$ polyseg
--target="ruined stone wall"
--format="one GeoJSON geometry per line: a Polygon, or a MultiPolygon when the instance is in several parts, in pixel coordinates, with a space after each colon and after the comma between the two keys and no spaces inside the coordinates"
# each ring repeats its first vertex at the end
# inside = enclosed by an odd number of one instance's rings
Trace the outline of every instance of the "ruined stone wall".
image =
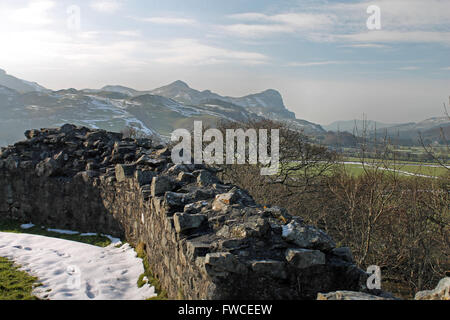
{"type": "Polygon", "coordinates": [[[152,271],[159,277],[163,288],[168,292],[170,298],[201,299],[316,299],[317,293],[341,290],[363,291],[367,274],[355,266],[350,251],[346,248],[336,248],[332,239],[322,231],[304,224],[301,218],[291,216],[286,210],[276,207],[261,207],[246,192],[231,185],[224,185],[210,169],[197,165],[175,165],[171,163],[169,151],[146,140],[123,139],[119,134],[66,125],[58,129],[33,130],[26,133],[27,140],[3,149],[0,153],[0,217],[52,227],[88,232],[100,232],[122,237],[133,244],[144,243],[152,271]]]}

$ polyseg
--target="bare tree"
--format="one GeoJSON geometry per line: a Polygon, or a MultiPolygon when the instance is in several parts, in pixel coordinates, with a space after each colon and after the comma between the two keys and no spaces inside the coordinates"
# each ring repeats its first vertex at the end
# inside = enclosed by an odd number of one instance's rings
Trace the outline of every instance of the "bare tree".
{"type": "MultiPolygon", "coordinates": [[[[280,204],[285,203],[287,198],[297,197],[298,200],[301,195],[318,192],[326,185],[325,177],[336,163],[337,157],[336,153],[329,151],[326,147],[312,143],[308,137],[301,132],[280,122],[268,120],[252,121],[246,123],[221,123],[218,127],[224,134],[227,129],[254,129],[258,130],[265,129],[270,133],[271,129],[279,129],[279,140],[280,166],[278,172],[271,176],[261,176],[260,172],[263,165],[259,164],[250,164],[247,157],[245,165],[226,165],[220,166],[223,172],[223,178],[250,191],[257,200],[264,203],[280,204]],[[277,192],[266,192],[269,190],[277,190],[277,192]]],[[[270,136],[267,143],[268,153],[272,154],[270,136]]],[[[291,205],[299,201],[292,202],[291,205]]]]}
{"type": "MultiPolygon", "coordinates": [[[[445,158],[439,156],[437,151],[435,149],[431,144],[426,144],[422,134],[419,135],[419,139],[422,146],[426,153],[437,163],[442,167],[448,170],[449,174],[450,172],[450,168],[448,165],[448,156],[450,153],[450,146],[445,133],[444,128],[440,127],[440,133],[441,139],[443,142],[445,146],[443,147],[446,149],[446,153],[445,158]]],[[[443,104],[444,108],[444,113],[448,120],[450,121],[450,116],[448,111],[448,107],[445,103],[443,104]]],[[[450,104],[450,96],[449,98],[449,106],[450,104]]]]}

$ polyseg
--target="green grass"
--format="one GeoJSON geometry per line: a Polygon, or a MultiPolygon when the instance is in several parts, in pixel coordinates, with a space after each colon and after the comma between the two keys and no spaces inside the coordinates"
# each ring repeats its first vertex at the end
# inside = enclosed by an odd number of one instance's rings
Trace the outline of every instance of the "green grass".
{"type": "Polygon", "coordinates": [[[416,174],[431,176],[440,177],[445,175],[450,171],[442,167],[437,167],[417,166],[405,165],[396,166],[398,170],[416,174]]]}
{"type": "MultiPolygon", "coordinates": [[[[424,161],[404,160],[387,160],[385,161],[392,164],[401,165],[406,165],[410,164],[413,165],[424,165],[422,166],[430,165],[434,165],[438,166],[439,164],[434,161],[424,161]]],[[[342,161],[349,162],[347,161],[354,162],[361,162],[361,158],[355,157],[346,157],[342,159],[344,160],[342,161]]],[[[368,158],[366,158],[365,161],[367,163],[377,162],[381,162],[383,160],[368,158]]],[[[450,163],[447,163],[447,165],[450,165],[450,163]]]]}
{"type": "Polygon", "coordinates": [[[364,170],[362,166],[363,165],[351,164],[345,164],[345,169],[347,173],[353,176],[358,176],[363,175],[365,171],[364,170]]]}
{"type": "Polygon", "coordinates": [[[159,295],[147,300],[167,300],[167,292],[162,289],[159,279],[154,275],[150,268],[147,255],[145,250],[145,246],[143,243],[139,243],[135,249],[137,256],[143,260],[144,269],[144,273],[140,276],[137,282],[139,289],[147,283],[143,280],[147,276],[148,281],[151,285],[155,287],[155,292],[159,295]]]}
{"type": "MultiPolygon", "coordinates": [[[[434,163],[429,161],[427,162],[413,161],[412,159],[411,161],[407,160],[395,160],[395,163],[400,164],[419,164],[417,165],[423,164],[430,165],[436,164],[434,163]]],[[[355,157],[346,157],[342,160],[344,161],[359,162],[361,162],[361,158],[355,157]]],[[[374,161],[380,161],[382,160],[367,158],[366,157],[365,162],[370,163],[374,161]]],[[[394,162],[394,160],[386,160],[389,162],[394,162]]]]}
{"type": "Polygon", "coordinates": [[[23,271],[19,270],[19,266],[14,265],[14,263],[5,258],[0,257],[0,300],[40,300],[32,294],[33,288],[42,285],[38,283],[38,279],[34,277],[23,271]]]}
{"type": "MultiPolygon", "coordinates": [[[[422,175],[433,177],[443,177],[448,174],[449,170],[442,167],[434,167],[413,165],[403,164],[397,164],[395,165],[387,165],[388,168],[398,171],[399,174],[403,176],[411,176],[406,174],[402,174],[402,172],[405,172],[413,174],[422,175]]],[[[364,170],[362,164],[351,164],[345,163],[345,168],[347,172],[353,175],[358,176],[364,173],[364,170]]],[[[366,166],[366,169],[373,170],[370,166],[366,166]]],[[[383,167],[381,164],[380,166],[382,169],[383,167]]]]}
{"type": "Polygon", "coordinates": [[[72,235],[62,234],[55,232],[47,231],[46,229],[36,226],[29,229],[22,229],[20,222],[9,220],[0,220],[0,232],[18,233],[22,233],[38,235],[62,239],[84,243],[101,247],[105,247],[111,244],[111,242],[109,238],[99,235],[94,236],[90,236],[72,235]]]}
{"type": "MultiPolygon", "coordinates": [[[[449,170],[435,163],[431,164],[437,167],[431,167],[419,162],[412,162],[398,161],[400,162],[387,161],[386,165],[388,169],[396,170],[399,175],[403,177],[414,177],[406,173],[408,173],[432,177],[444,177],[449,174],[449,170]]],[[[363,175],[365,171],[362,164],[356,163],[349,163],[339,164],[339,163],[334,166],[330,167],[328,171],[324,172],[324,175],[328,176],[332,176],[334,172],[334,169],[344,168],[348,174],[355,176],[363,175]]],[[[367,159],[366,161],[367,165],[365,166],[366,170],[374,170],[377,163],[382,171],[388,173],[393,173],[393,171],[382,170],[386,164],[383,164],[381,160],[377,160],[367,159]]],[[[350,162],[359,162],[362,160],[355,158],[347,158],[343,161],[350,162]]],[[[308,174],[312,175],[316,169],[313,167],[308,169],[308,174]]],[[[290,174],[302,176],[303,172],[299,171],[297,172],[292,172],[290,174]]],[[[296,166],[296,164],[283,164],[287,168],[296,166]]]]}

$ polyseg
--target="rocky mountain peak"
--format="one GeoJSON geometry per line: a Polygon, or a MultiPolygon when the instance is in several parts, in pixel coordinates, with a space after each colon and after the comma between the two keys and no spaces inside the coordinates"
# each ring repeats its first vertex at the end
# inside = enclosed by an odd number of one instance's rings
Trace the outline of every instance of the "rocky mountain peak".
{"type": "Polygon", "coordinates": [[[281,97],[280,91],[279,93],[277,90],[272,89],[268,89],[264,91],[260,94],[265,95],[269,95],[281,97]]]}
{"type": "Polygon", "coordinates": [[[169,85],[169,87],[186,88],[190,88],[188,84],[180,80],[178,80],[174,82],[169,85]]]}

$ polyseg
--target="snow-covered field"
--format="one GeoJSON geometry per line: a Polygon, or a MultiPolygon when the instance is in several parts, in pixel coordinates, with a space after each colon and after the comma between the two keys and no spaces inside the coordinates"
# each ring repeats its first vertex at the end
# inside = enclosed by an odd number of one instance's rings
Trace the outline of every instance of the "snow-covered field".
{"type": "Polygon", "coordinates": [[[37,287],[33,293],[39,297],[54,300],[138,300],[156,297],[154,288],[148,284],[139,289],[137,283],[139,276],[144,273],[142,260],[136,256],[136,252],[130,245],[126,244],[118,248],[113,244],[105,248],[90,245],[82,243],[59,239],[27,234],[4,233],[0,231],[0,256],[7,258],[22,266],[21,269],[38,278],[44,286],[37,287]]]}

